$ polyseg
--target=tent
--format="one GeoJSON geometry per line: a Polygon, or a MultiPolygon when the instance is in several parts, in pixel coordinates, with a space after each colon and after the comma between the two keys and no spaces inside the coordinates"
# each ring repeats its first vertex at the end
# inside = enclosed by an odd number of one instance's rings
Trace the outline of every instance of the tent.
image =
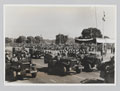
{"type": "Polygon", "coordinates": [[[91,43],[95,42],[93,38],[89,39],[80,39],[78,38],[74,40],[76,41],[74,42],[79,43],[91,43]]]}
{"type": "Polygon", "coordinates": [[[96,38],[84,39],[80,39],[78,38],[74,40],[76,41],[74,42],[79,43],[114,43],[116,42],[112,39],[104,38],[105,39],[101,38],[96,38]]]}
{"type": "Polygon", "coordinates": [[[104,38],[105,39],[100,38],[96,38],[96,43],[114,43],[116,42],[112,39],[104,38]]]}

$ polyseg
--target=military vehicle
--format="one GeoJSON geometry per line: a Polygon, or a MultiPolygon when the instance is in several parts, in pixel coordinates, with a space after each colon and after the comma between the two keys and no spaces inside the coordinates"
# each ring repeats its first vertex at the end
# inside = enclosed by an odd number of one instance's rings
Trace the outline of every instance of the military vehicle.
{"type": "Polygon", "coordinates": [[[96,39],[92,38],[88,39],[77,38],[76,37],[75,42],[80,44],[81,46],[80,50],[81,52],[80,56],[79,57],[81,58],[81,62],[84,67],[84,70],[88,72],[91,71],[92,71],[93,68],[101,63],[102,59],[102,56],[99,54],[97,54],[97,48],[98,50],[97,46],[98,42],[100,45],[101,41],[100,44],[97,39],[96,37],[96,39]]]}
{"type": "Polygon", "coordinates": [[[93,71],[92,70],[96,65],[96,67],[101,63],[101,59],[98,55],[90,53],[88,54],[83,54],[83,57],[81,59],[81,63],[84,67],[84,71],[91,72],[89,71],[93,71]]]}
{"type": "Polygon", "coordinates": [[[7,78],[11,78],[11,80],[13,80],[17,78],[18,79],[23,79],[28,73],[32,75],[33,78],[35,78],[37,74],[36,64],[33,64],[30,55],[29,57],[29,53],[27,54],[25,50],[21,50],[18,48],[13,48],[13,50],[14,50],[11,58],[9,58],[9,61],[6,55],[6,76],[10,76],[8,75],[12,76],[7,78]],[[7,66],[9,63],[9,67],[7,66]]]}
{"type": "Polygon", "coordinates": [[[75,73],[79,73],[82,72],[83,66],[81,64],[80,60],[72,57],[60,57],[59,55],[54,57],[50,54],[45,54],[44,58],[44,62],[47,63],[48,63],[48,72],[51,73],[55,72],[56,73],[62,75],[64,75],[72,70],[75,71],[77,72],[75,73]]]}
{"type": "Polygon", "coordinates": [[[15,79],[11,77],[13,77],[13,74],[10,73],[12,73],[10,69],[11,68],[11,64],[12,52],[8,50],[5,50],[5,79],[8,80],[13,80],[15,79]]]}
{"type": "Polygon", "coordinates": [[[98,66],[98,68],[100,71],[100,77],[103,78],[105,83],[114,83],[115,77],[114,79],[115,75],[115,61],[114,56],[112,57],[111,58],[109,61],[103,62],[98,66]]]}

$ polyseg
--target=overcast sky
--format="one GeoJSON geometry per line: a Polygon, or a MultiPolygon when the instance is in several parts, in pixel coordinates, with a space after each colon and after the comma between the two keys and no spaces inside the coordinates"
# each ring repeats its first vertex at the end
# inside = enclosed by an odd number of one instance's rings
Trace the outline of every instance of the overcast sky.
{"type": "Polygon", "coordinates": [[[70,37],[77,37],[81,35],[81,31],[86,28],[92,27],[96,27],[101,30],[102,34],[103,32],[103,23],[102,19],[103,15],[103,11],[105,11],[105,17],[106,21],[104,23],[104,35],[106,35],[110,37],[111,38],[115,38],[115,16],[115,7],[103,7],[97,6],[95,9],[95,5],[94,7],[86,6],[81,6],[77,7],[71,6],[64,7],[64,6],[25,6],[16,5],[18,6],[7,6],[6,4],[5,9],[4,15],[5,23],[5,36],[15,38],[21,35],[28,36],[41,36],[46,39],[55,39],[55,35],[61,33],[69,36],[70,37]],[[96,13],[95,12],[96,9],[96,13]],[[97,24],[96,22],[97,20],[97,24]]]}

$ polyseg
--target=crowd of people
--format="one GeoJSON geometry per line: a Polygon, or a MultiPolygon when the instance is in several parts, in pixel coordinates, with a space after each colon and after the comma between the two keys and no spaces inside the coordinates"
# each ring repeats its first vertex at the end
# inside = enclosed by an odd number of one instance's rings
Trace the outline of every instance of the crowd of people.
{"type": "Polygon", "coordinates": [[[10,61],[12,62],[15,61],[13,62],[21,61],[25,60],[25,59],[30,57],[30,55],[28,51],[23,47],[22,48],[18,47],[19,48],[14,48],[13,47],[12,52],[8,51],[6,51],[5,58],[6,56],[6,61],[10,61]]]}
{"type": "MultiPolygon", "coordinates": [[[[58,45],[42,46],[34,46],[33,49],[37,50],[35,51],[39,50],[43,51],[42,54],[43,52],[44,60],[46,59],[44,58],[48,58],[47,60],[49,59],[50,61],[50,57],[57,58],[57,60],[60,60],[61,57],[67,57],[82,58],[82,55],[86,55],[90,53],[90,51],[95,52],[96,50],[96,46],[94,45],[88,45],[85,44],[81,45],[58,45]]],[[[22,48],[13,48],[11,54],[10,51],[6,51],[5,54],[5,61],[8,62],[8,61],[10,62],[14,61],[14,62],[26,60],[26,58],[31,58],[31,54],[29,49],[28,51],[25,47],[20,47],[22,48]]],[[[110,82],[108,81],[111,77],[114,78],[114,66],[113,61],[114,63],[114,58],[115,57],[111,58],[110,62],[106,63],[101,66],[100,66],[99,70],[100,69],[102,73],[101,73],[103,78],[107,79],[106,82],[110,82]],[[109,69],[113,69],[111,73],[109,72],[112,70],[108,71],[107,70],[109,69]],[[109,68],[104,68],[106,67],[106,64],[108,64],[109,68]],[[105,67],[103,67],[104,65],[105,67]],[[104,78],[103,76],[104,74],[104,78]],[[105,69],[102,69],[103,68],[105,69]]],[[[115,49],[114,47],[111,47],[111,53],[114,53],[115,49]]],[[[111,82],[115,81],[114,80],[113,78],[111,82]]],[[[100,50],[102,50],[101,48],[100,50]]]]}
{"type": "MultiPolygon", "coordinates": [[[[87,54],[92,51],[92,52],[96,52],[96,46],[97,45],[91,44],[83,44],[79,45],[75,44],[71,45],[58,45],[53,44],[49,45],[46,46],[40,45],[39,45],[32,47],[34,49],[44,51],[42,52],[45,56],[45,54],[51,54],[53,56],[57,56],[55,55],[59,56],[58,55],[62,56],[71,57],[78,57],[82,54],[87,54]]],[[[13,51],[12,55],[13,59],[14,59],[18,58],[16,59],[20,60],[26,57],[30,57],[31,56],[31,52],[24,47],[20,47],[22,48],[13,48],[12,53],[13,51]]],[[[101,46],[100,48],[99,46],[97,49],[98,51],[102,52],[99,50],[102,50],[101,46]]],[[[113,49],[115,48],[111,47],[112,54],[114,50],[113,49]]],[[[6,57],[9,58],[7,54],[7,51],[6,53],[6,57]]],[[[29,49],[31,49],[30,47],[29,49]]]]}

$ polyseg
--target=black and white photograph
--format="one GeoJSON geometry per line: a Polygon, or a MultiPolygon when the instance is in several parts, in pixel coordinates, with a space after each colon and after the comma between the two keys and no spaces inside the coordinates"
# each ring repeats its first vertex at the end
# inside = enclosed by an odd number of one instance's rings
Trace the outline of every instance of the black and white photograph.
{"type": "Polygon", "coordinates": [[[65,85],[74,84],[78,85],[97,84],[116,84],[116,5],[56,5],[33,5],[5,4],[4,7],[3,21],[4,29],[4,83],[7,85],[14,85],[19,84],[17,85],[25,84],[29,85],[30,84],[34,85],[35,84],[39,85],[52,84],[60,84],[65,85]]]}

